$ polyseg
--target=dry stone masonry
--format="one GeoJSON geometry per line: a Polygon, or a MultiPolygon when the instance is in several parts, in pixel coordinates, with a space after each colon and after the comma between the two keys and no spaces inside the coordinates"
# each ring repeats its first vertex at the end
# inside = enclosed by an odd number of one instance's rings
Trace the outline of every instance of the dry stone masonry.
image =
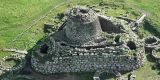
{"type": "MultiPolygon", "coordinates": [[[[94,77],[93,75],[93,80],[100,80],[101,73],[107,73],[112,74],[116,76],[121,76],[118,80],[134,80],[136,76],[131,74],[126,78],[122,77],[120,73],[123,72],[132,72],[138,68],[142,67],[145,61],[145,52],[150,53],[152,58],[154,58],[158,65],[156,66],[160,67],[160,39],[154,36],[152,36],[142,39],[135,33],[138,26],[140,26],[144,19],[146,15],[144,15],[140,18],[136,20],[131,19],[124,17],[115,17],[117,18],[101,15],[97,13],[98,11],[92,8],[82,7],[78,6],[71,9],[65,14],[59,14],[59,18],[67,17],[67,21],[63,21],[60,23],[64,22],[58,29],[54,29],[55,32],[48,35],[37,43],[32,49],[28,51],[24,51],[13,49],[0,49],[1,51],[14,52],[17,54],[12,54],[3,58],[0,62],[0,75],[4,75],[7,71],[10,74],[5,77],[1,80],[16,80],[20,78],[29,79],[33,78],[25,75],[15,75],[15,73],[19,73],[24,71],[28,71],[28,73],[31,73],[32,69],[43,74],[63,73],[70,72],[95,72],[94,77]],[[15,60],[19,62],[15,65],[6,65],[6,61],[15,60]]],[[[55,27],[55,25],[49,24],[45,24],[44,31],[45,32],[49,33],[53,26],[55,27]]]]}
{"type": "Polygon", "coordinates": [[[122,19],[115,18],[97,14],[95,11],[89,8],[83,7],[75,7],[70,10],[67,14],[67,20],[60,28],[56,33],[48,35],[48,36],[41,40],[37,46],[35,46],[31,56],[31,64],[32,68],[39,72],[43,74],[49,74],[67,72],[96,72],[93,78],[95,80],[100,80],[99,75],[104,72],[116,75],[120,75],[120,72],[132,71],[143,66],[145,59],[144,53],[145,53],[144,45],[144,40],[140,40],[138,36],[133,32],[128,22],[122,19]]]}
{"type": "Polygon", "coordinates": [[[21,53],[14,53],[16,54],[12,54],[8,56],[3,57],[1,61],[0,62],[0,71],[1,73],[0,74],[2,74],[6,72],[14,72],[12,73],[17,72],[23,69],[26,63],[25,56],[25,54],[21,53]],[[6,65],[6,62],[11,61],[11,60],[16,61],[16,64],[12,66],[10,64],[6,65]]]}

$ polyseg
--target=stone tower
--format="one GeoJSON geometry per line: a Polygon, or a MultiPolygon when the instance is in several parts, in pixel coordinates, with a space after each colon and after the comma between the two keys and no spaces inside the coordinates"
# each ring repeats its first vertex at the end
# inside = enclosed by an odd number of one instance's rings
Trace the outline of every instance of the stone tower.
{"type": "Polygon", "coordinates": [[[101,28],[100,23],[98,17],[95,12],[91,9],[84,7],[80,7],[76,8],[73,8],[73,9],[69,11],[68,15],[68,19],[65,27],[65,33],[68,39],[75,42],[80,45],[93,39],[97,39],[102,31],[101,28]]]}

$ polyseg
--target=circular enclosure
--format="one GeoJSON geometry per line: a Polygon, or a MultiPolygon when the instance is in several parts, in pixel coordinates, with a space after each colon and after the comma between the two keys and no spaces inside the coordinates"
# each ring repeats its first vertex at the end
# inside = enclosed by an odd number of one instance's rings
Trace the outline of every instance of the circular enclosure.
{"type": "Polygon", "coordinates": [[[13,55],[7,56],[2,59],[0,63],[2,63],[0,65],[0,69],[4,71],[16,71],[20,70],[24,67],[26,62],[24,58],[24,57],[21,56],[17,54],[18,55],[13,55]]]}
{"type": "Polygon", "coordinates": [[[147,44],[156,44],[158,41],[156,37],[152,36],[147,38],[146,37],[145,42],[147,44]]]}
{"type": "Polygon", "coordinates": [[[159,60],[160,58],[160,49],[154,49],[151,54],[154,59],[159,60]]]}
{"type": "Polygon", "coordinates": [[[157,37],[153,36],[149,36],[151,37],[147,37],[145,40],[145,51],[148,52],[152,52],[153,50],[154,49],[160,46],[160,41],[157,37]]]}

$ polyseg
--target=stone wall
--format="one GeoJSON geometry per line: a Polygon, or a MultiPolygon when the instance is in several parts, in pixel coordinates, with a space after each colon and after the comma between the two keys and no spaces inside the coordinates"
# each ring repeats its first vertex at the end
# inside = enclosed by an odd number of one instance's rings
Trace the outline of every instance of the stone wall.
{"type": "Polygon", "coordinates": [[[108,70],[113,71],[120,71],[118,72],[127,71],[131,71],[136,69],[143,65],[144,61],[144,56],[140,54],[136,56],[118,55],[120,56],[110,55],[101,56],[95,55],[83,55],[68,57],[54,57],[52,61],[46,61],[43,65],[36,57],[32,56],[32,61],[31,59],[32,66],[35,70],[44,74],[48,74],[64,72],[76,72],[85,71],[93,72],[99,70],[101,70],[105,72],[110,73],[108,70]]]}
{"type": "Polygon", "coordinates": [[[6,72],[17,72],[23,69],[26,64],[25,56],[27,55],[20,53],[15,53],[17,54],[12,54],[8,56],[3,57],[1,61],[0,62],[0,70],[3,72],[1,73],[0,74],[2,74],[6,72]],[[18,62],[20,63],[17,63],[13,66],[10,65],[8,66],[3,65],[7,63],[6,62],[7,59],[16,60],[20,61],[18,62]]]}

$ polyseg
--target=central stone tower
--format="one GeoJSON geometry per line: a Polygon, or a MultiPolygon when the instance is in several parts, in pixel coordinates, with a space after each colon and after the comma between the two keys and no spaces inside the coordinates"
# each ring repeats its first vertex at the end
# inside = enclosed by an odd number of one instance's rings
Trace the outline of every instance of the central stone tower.
{"type": "Polygon", "coordinates": [[[97,14],[91,9],[84,7],[77,7],[79,8],[74,8],[68,12],[68,18],[65,28],[65,33],[68,39],[79,45],[81,45],[87,42],[92,40],[93,39],[98,39],[100,35],[101,31],[102,32],[99,20],[97,14]]]}

